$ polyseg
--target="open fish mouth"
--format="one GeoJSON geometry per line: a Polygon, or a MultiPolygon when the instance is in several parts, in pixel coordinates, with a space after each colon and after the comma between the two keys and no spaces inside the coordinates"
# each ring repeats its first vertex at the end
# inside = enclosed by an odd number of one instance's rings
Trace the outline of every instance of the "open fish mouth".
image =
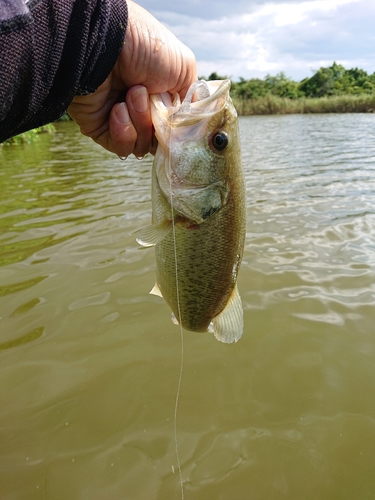
{"type": "MultiPolygon", "coordinates": [[[[170,126],[178,126],[180,125],[187,126],[197,121],[197,114],[200,118],[209,117],[218,112],[221,108],[225,106],[225,97],[230,88],[231,83],[229,79],[221,81],[211,81],[207,82],[203,80],[196,81],[190,87],[182,103],[178,94],[172,97],[169,93],[156,94],[151,96],[151,100],[157,111],[163,118],[167,120],[170,126]]],[[[157,119],[155,120],[153,115],[153,120],[157,137],[157,119]]]]}
{"type": "Polygon", "coordinates": [[[210,115],[219,111],[225,104],[224,99],[219,99],[222,97],[229,91],[230,85],[230,79],[222,81],[211,81],[209,86],[206,81],[202,80],[193,83],[190,87],[177,112],[170,115],[170,120],[175,120],[180,118],[186,120],[186,115],[210,115]]]}

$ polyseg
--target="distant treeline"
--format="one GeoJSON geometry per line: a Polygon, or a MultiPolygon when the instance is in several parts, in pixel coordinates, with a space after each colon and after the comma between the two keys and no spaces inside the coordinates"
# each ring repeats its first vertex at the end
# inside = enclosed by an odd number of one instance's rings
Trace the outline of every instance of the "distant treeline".
{"type": "MultiPolygon", "coordinates": [[[[357,68],[347,69],[335,62],[329,67],[322,67],[309,78],[305,78],[300,82],[293,81],[282,72],[275,76],[267,75],[264,79],[254,78],[247,80],[240,78],[239,82],[232,82],[231,94],[239,114],[273,114],[296,113],[355,112],[375,112],[375,72],[370,75],[365,71],[357,68]]],[[[207,80],[225,79],[227,76],[221,76],[214,72],[209,76],[207,80]]]]}

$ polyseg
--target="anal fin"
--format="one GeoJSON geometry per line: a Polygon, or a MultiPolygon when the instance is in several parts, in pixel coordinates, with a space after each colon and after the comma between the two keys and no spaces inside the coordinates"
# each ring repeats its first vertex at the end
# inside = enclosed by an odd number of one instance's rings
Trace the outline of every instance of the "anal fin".
{"type": "Polygon", "coordinates": [[[171,319],[172,323],[176,325],[180,325],[180,324],[173,312],[171,314],[171,319]]]}
{"type": "Polygon", "coordinates": [[[158,296],[162,298],[163,298],[163,296],[158,284],[159,283],[155,283],[154,287],[152,289],[149,293],[150,294],[158,296]]]}

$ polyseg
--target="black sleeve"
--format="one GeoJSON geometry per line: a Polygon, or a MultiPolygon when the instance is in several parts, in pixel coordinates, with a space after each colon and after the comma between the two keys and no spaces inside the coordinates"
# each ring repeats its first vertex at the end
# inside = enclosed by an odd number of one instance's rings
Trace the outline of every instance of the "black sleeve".
{"type": "Polygon", "coordinates": [[[0,143],[12,136],[55,120],[65,112],[75,95],[92,93],[106,78],[115,64],[124,41],[127,19],[127,8],[125,0],[0,0],[0,143]]]}

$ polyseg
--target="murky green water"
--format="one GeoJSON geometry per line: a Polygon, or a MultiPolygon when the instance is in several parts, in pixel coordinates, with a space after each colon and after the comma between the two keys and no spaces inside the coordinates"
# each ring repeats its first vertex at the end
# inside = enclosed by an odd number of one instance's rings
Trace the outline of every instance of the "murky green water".
{"type": "MultiPolygon", "coordinates": [[[[247,187],[248,233],[239,286],[245,309],[245,333],[236,345],[223,345],[208,334],[184,333],[184,366],[178,414],[178,441],[186,500],[374,499],[375,491],[375,119],[373,115],[246,117],[240,121],[247,187]]],[[[120,161],[80,135],[73,124],[61,123],[55,136],[46,136],[34,145],[0,148],[0,500],[108,500],[165,500],[181,498],[174,443],[173,418],[180,365],[181,343],[179,329],[170,322],[170,311],[160,298],[148,294],[154,282],[154,250],[137,247],[136,232],[150,220],[150,159],[120,161]]]]}

